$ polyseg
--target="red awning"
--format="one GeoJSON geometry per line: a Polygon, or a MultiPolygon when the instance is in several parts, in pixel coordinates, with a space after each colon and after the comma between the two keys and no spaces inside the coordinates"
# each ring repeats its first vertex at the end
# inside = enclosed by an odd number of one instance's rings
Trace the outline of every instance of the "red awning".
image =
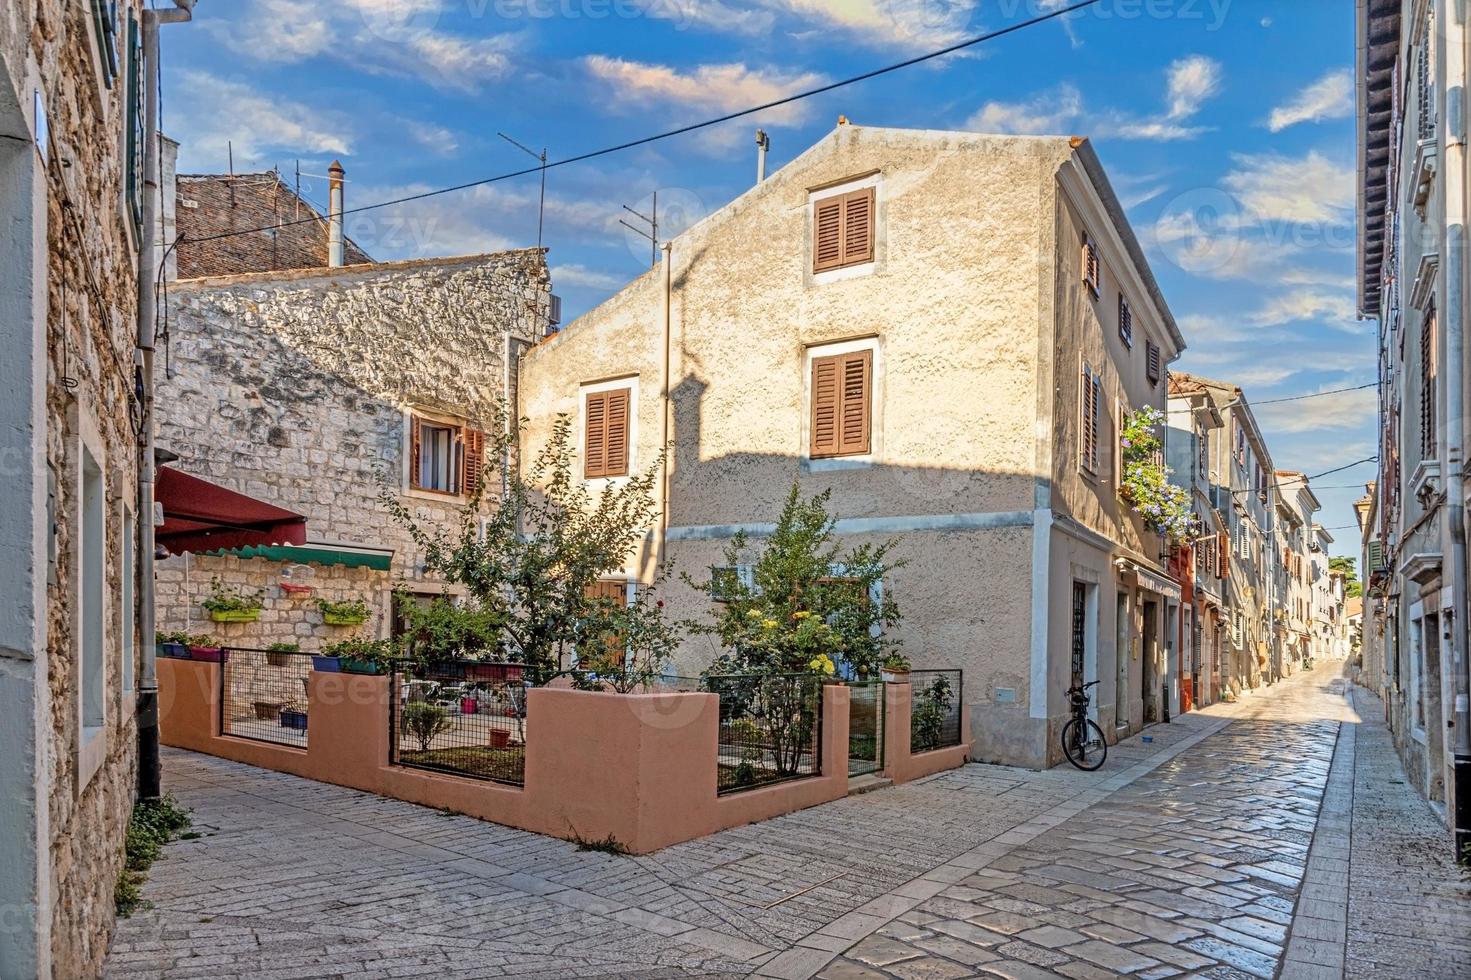
{"type": "Polygon", "coordinates": [[[164,524],[155,531],[156,542],[174,554],[263,545],[303,545],[306,540],[306,518],[298,514],[168,467],[159,467],[155,489],[155,500],[162,505],[164,524]]]}

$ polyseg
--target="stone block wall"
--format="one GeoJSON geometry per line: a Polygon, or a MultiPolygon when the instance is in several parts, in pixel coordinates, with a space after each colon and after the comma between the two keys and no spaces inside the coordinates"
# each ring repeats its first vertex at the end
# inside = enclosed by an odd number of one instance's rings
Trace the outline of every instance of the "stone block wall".
{"type": "MultiPolygon", "coordinates": [[[[160,383],[157,445],[178,454],[177,468],[307,516],[309,541],[353,544],[394,550],[392,572],[374,579],[341,569],[317,569],[318,594],[358,592],[381,612],[371,631],[385,636],[389,581],[424,581],[421,552],[389,516],[384,493],[406,504],[420,520],[446,525],[459,519],[465,499],[407,489],[408,425],[411,411],[440,413],[479,428],[490,428],[503,401],[520,351],[545,333],[550,313],[550,281],[542,249],[527,249],[483,256],[290,271],[181,281],[169,288],[169,376],[160,383]]],[[[272,588],[261,624],[227,624],[217,631],[224,641],[257,643],[296,637],[308,648],[341,632],[323,632],[315,606],[280,596],[278,563],[195,557],[185,585],[180,559],[163,564],[159,581],[159,629],[182,629],[202,616],[198,605],[213,573],[272,588]]]]}

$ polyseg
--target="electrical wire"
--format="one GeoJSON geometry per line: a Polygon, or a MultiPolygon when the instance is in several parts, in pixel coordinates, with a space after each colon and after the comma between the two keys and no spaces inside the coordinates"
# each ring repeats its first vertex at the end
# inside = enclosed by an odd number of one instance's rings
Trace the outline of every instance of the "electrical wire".
{"type": "MultiPolygon", "coordinates": [[[[820,95],[958,52],[1095,5],[1102,0],[1080,0],[1075,3],[981,35],[908,59],[761,104],[649,136],[503,174],[344,210],[344,216],[422,200],[586,161],[693,132],[820,95]]],[[[259,232],[319,220],[314,217],[255,228],[236,230],[190,239],[190,243],[200,243],[259,232]]]]}
{"type": "Polygon", "coordinates": [[[1375,382],[1358,386],[1342,388],[1300,395],[1253,401],[1253,404],[1258,406],[1262,405],[1295,401],[1335,394],[1369,389],[1379,387],[1379,383],[1375,382]]]}
{"type": "MultiPolygon", "coordinates": [[[[1280,488],[1300,483],[1306,483],[1314,479],[1340,472],[1366,463],[1379,461],[1377,455],[1319,473],[1295,477],[1289,480],[1281,481],[1275,484],[1280,488]]],[[[1231,491],[1233,495],[1248,493],[1260,493],[1258,488],[1245,488],[1231,491]]],[[[1319,489],[1333,489],[1324,487],[1319,489]]]]}

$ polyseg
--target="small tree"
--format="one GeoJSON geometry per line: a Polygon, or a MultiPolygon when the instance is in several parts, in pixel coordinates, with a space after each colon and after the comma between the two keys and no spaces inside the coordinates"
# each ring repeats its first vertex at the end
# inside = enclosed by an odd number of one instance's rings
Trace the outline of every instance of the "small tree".
{"type": "Polygon", "coordinates": [[[490,427],[497,435],[487,440],[485,475],[454,528],[426,526],[389,490],[382,496],[395,521],[404,527],[424,553],[426,566],[450,582],[463,585],[479,608],[500,618],[501,647],[508,659],[525,663],[541,672],[561,669],[593,604],[587,593],[604,574],[622,569],[629,556],[656,518],[652,490],[663,455],[642,473],[608,483],[596,496],[573,475],[570,418],[558,415],[548,443],[535,454],[525,473],[507,463],[516,457],[519,431],[502,436],[503,425],[490,427]],[[482,489],[505,482],[505,497],[490,502],[490,516],[482,520],[482,489]]]}
{"type": "Polygon", "coordinates": [[[1357,558],[1346,556],[1336,556],[1329,559],[1329,567],[1331,571],[1338,571],[1343,573],[1344,578],[1345,596],[1349,598],[1361,597],[1363,593],[1362,585],[1357,573],[1357,558]]]}
{"type": "Polygon", "coordinates": [[[440,705],[421,701],[416,701],[403,705],[400,725],[404,734],[412,737],[419,743],[420,751],[427,752],[435,738],[451,730],[453,726],[449,711],[440,705]]]}
{"type": "Polygon", "coordinates": [[[668,575],[661,575],[652,585],[638,588],[632,601],[625,605],[605,598],[595,601],[580,624],[576,645],[578,654],[578,685],[592,689],[609,687],[620,693],[628,693],[650,683],[662,674],[678,647],[680,640],[680,627],[664,615],[664,602],[657,596],[668,575]]]}
{"type": "Polygon", "coordinates": [[[472,601],[465,605],[456,605],[443,595],[437,596],[425,607],[404,591],[395,591],[394,600],[404,627],[402,639],[406,658],[419,664],[456,659],[474,659],[496,655],[501,642],[505,618],[504,609],[482,607],[472,601]]]}
{"type": "MultiPolygon", "coordinates": [[[[796,483],[791,488],[775,528],[756,559],[749,584],[727,570],[717,570],[703,583],[685,575],[685,582],[720,604],[712,622],[686,624],[692,632],[715,636],[725,649],[708,674],[832,673],[832,664],[844,664],[861,673],[876,672],[888,653],[899,645],[886,631],[902,621],[896,601],[879,587],[885,576],[906,563],[889,559],[897,540],[861,545],[844,552],[833,539],[836,519],[827,512],[830,489],[804,500],[796,483]]],[[[724,554],[728,570],[741,565],[748,549],[747,535],[738,532],[724,554]]]]}

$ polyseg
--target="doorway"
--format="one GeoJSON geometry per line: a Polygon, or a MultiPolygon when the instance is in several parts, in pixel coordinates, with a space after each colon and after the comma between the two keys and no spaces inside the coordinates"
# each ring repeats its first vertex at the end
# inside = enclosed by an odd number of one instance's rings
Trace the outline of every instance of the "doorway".
{"type": "Polygon", "coordinates": [[[1115,652],[1116,658],[1115,713],[1115,727],[1119,729],[1129,728],[1129,662],[1132,650],[1129,602],[1128,593],[1121,591],[1117,595],[1115,652]]]}
{"type": "Polygon", "coordinates": [[[1160,688],[1158,659],[1159,649],[1159,606],[1155,600],[1145,600],[1142,609],[1142,647],[1140,679],[1140,693],[1143,711],[1143,723],[1147,725],[1160,721],[1160,707],[1159,698],[1160,688]]]}

